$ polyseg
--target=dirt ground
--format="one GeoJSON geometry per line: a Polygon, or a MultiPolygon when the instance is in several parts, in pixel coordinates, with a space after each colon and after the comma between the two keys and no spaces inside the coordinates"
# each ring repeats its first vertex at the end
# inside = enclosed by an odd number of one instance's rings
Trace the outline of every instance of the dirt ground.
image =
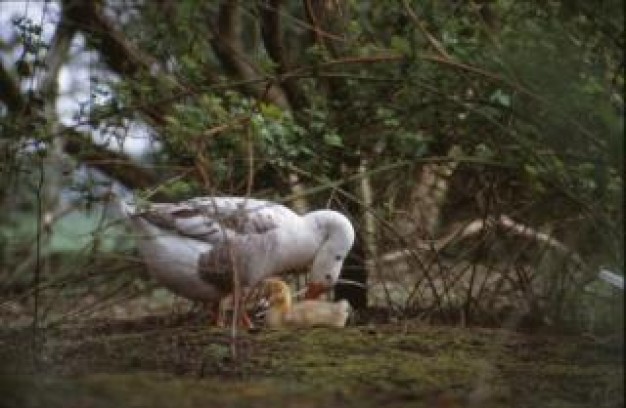
{"type": "Polygon", "coordinates": [[[416,322],[357,326],[341,329],[261,330],[257,332],[240,332],[234,344],[227,329],[210,328],[200,319],[181,318],[146,318],[131,320],[96,320],[76,326],[39,331],[37,343],[29,329],[0,329],[0,407],[95,407],[326,407],[427,407],[444,408],[469,407],[623,407],[623,337],[599,340],[582,337],[521,333],[503,330],[427,326],[416,322]],[[237,353],[236,359],[230,355],[233,345],[237,353]]]}

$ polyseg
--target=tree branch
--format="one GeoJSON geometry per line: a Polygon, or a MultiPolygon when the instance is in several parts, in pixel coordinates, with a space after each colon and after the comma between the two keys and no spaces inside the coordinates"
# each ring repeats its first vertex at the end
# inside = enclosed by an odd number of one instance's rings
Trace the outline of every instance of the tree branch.
{"type": "Polygon", "coordinates": [[[322,30],[319,23],[316,12],[310,0],[304,0],[305,12],[312,32],[313,42],[321,46],[325,46],[324,39],[322,34],[322,30]]]}
{"type": "MultiPolygon", "coordinates": [[[[327,35],[329,26],[333,28],[338,32],[345,32],[345,27],[340,27],[344,30],[337,30],[337,20],[333,21],[330,12],[333,8],[332,2],[308,0],[303,0],[307,19],[309,24],[313,42],[326,51],[334,59],[339,59],[341,55],[347,53],[347,44],[341,44],[337,42],[336,38],[332,38],[327,35]],[[327,39],[332,39],[336,41],[326,41],[327,39]]],[[[351,99],[350,94],[350,90],[345,81],[341,79],[327,77],[320,81],[330,99],[343,103],[350,103],[351,99]]],[[[339,3],[334,3],[334,7],[339,7],[339,3]]],[[[334,14],[342,14],[340,10],[334,14]]]]}
{"type": "Polygon", "coordinates": [[[429,33],[424,24],[419,18],[414,11],[410,5],[407,0],[402,0],[403,5],[407,13],[411,19],[417,27],[421,33],[431,45],[440,55],[442,57],[449,60],[451,59],[450,55],[446,51],[444,47],[433,35],[429,33]]]}
{"type": "MultiPolygon", "coordinates": [[[[116,29],[112,22],[103,15],[99,1],[64,0],[64,13],[70,23],[86,34],[89,44],[99,51],[105,63],[114,71],[120,75],[129,79],[145,77],[163,81],[174,93],[185,89],[175,78],[156,75],[159,68],[158,61],[150,55],[143,52],[132,44],[123,33],[116,29]]],[[[140,111],[151,120],[153,124],[164,125],[165,106],[146,106],[140,111]]]]}
{"type": "Polygon", "coordinates": [[[26,105],[25,101],[20,92],[17,80],[5,69],[4,65],[0,61],[0,89],[3,89],[0,93],[0,99],[6,106],[8,111],[13,114],[17,114],[23,111],[26,105]]]}
{"type": "Polygon", "coordinates": [[[50,48],[45,58],[45,66],[46,70],[42,80],[41,85],[39,90],[42,96],[46,100],[52,98],[52,104],[56,100],[57,94],[57,84],[59,72],[63,64],[66,61],[70,46],[76,32],[76,27],[67,23],[67,17],[63,14],[58,24],[51,42],[50,48]]]}
{"type": "MultiPolygon", "coordinates": [[[[214,37],[212,41],[212,45],[215,53],[227,71],[243,80],[249,80],[262,79],[263,76],[258,68],[251,61],[246,58],[241,39],[241,32],[239,0],[224,0],[220,6],[217,25],[217,30],[213,30],[214,37]]],[[[268,81],[267,83],[252,83],[245,87],[245,91],[252,94],[257,98],[267,100],[284,109],[291,109],[288,99],[282,89],[275,84],[268,81]]]]}
{"type": "Polygon", "coordinates": [[[65,131],[66,136],[63,147],[64,152],[80,162],[90,167],[97,169],[113,179],[120,182],[129,188],[136,189],[140,189],[152,187],[158,182],[158,178],[155,173],[137,165],[124,154],[111,151],[105,147],[95,144],[88,135],[82,134],[73,130],[67,129],[65,131]]]}
{"type": "MultiPolygon", "coordinates": [[[[260,0],[259,4],[261,27],[261,31],[265,48],[272,59],[277,65],[277,72],[282,75],[288,72],[291,67],[284,45],[283,35],[280,14],[283,3],[283,0],[260,0]]],[[[297,83],[297,81],[292,77],[284,80],[282,84],[291,105],[296,110],[305,106],[307,102],[304,93],[297,83]]]]}
{"type": "Polygon", "coordinates": [[[122,75],[132,77],[143,72],[149,72],[151,68],[157,65],[157,61],[149,55],[142,52],[126,39],[101,12],[99,2],[76,0],[64,0],[64,13],[75,26],[82,31],[89,34],[88,39],[93,47],[101,51],[102,56],[107,64],[115,71],[122,75]]]}

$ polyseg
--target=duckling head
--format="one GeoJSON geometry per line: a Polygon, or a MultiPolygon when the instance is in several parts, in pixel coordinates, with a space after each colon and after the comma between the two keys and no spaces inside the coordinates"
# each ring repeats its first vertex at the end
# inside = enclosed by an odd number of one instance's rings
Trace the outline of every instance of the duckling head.
{"type": "Polygon", "coordinates": [[[288,311],[291,307],[292,302],[290,290],[289,286],[282,280],[275,278],[266,279],[265,285],[265,289],[270,308],[278,309],[284,312],[288,311]]]}

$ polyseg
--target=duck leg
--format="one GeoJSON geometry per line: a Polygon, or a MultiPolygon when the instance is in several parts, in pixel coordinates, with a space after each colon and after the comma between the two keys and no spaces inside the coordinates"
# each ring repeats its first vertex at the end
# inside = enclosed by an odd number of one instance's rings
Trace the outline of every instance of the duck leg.
{"type": "Polygon", "coordinates": [[[249,330],[250,329],[254,329],[254,325],[251,320],[247,314],[248,313],[242,313],[242,314],[239,319],[239,325],[244,328],[249,330]]]}
{"type": "Polygon", "coordinates": [[[238,325],[247,329],[251,329],[255,327],[254,326],[247,312],[246,305],[249,293],[247,293],[244,288],[243,292],[237,291],[237,296],[233,295],[234,299],[233,304],[234,306],[236,301],[237,303],[238,321],[238,325]]]}
{"type": "Polygon", "coordinates": [[[243,309],[240,309],[239,324],[243,327],[247,329],[253,329],[254,325],[251,320],[245,308],[241,308],[243,309]]]}
{"type": "Polygon", "coordinates": [[[215,302],[205,302],[205,310],[207,310],[208,319],[210,327],[214,326],[221,327],[225,327],[225,318],[223,309],[222,304],[222,300],[215,302]]]}
{"type": "Polygon", "coordinates": [[[221,328],[229,327],[230,323],[227,318],[228,303],[231,303],[233,314],[236,302],[238,301],[237,315],[237,322],[238,326],[248,329],[255,328],[249,316],[245,307],[246,297],[237,296],[233,293],[229,298],[228,296],[215,303],[207,303],[207,307],[209,308],[209,325],[221,328]],[[237,301],[237,297],[241,298],[237,301]]]}

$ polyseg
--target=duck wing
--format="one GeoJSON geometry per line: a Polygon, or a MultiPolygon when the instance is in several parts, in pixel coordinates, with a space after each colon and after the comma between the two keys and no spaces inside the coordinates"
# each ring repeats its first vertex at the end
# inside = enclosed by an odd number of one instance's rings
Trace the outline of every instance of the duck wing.
{"type": "Polygon", "coordinates": [[[284,220],[298,216],[287,208],[281,205],[267,201],[237,197],[198,197],[190,200],[172,204],[158,203],[152,204],[136,213],[136,214],[157,227],[175,232],[183,236],[215,244],[238,235],[263,234],[278,227],[284,220]]]}
{"type": "Polygon", "coordinates": [[[186,201],[175,203],[155,203],[142,207],[134,207],[131,216],[138,217],[157,229],[209,244],[208,249],[199,254],[197,269],[199,277],[205,282],[225,293],[231,290],[234,270],[240,271],[240,282],[245,285],[256,280],[257,276],[249,276],[252,270],[259,270],[259,265],[267,260],[268,255],[275,251],[277,244],[275,230],[283,225],[302,221],[298,215],[286,207],[272,202],[242,197],[198,197],[186,201]]]}
{"type": "Polygon", "coordinates": [[[255,276],[249,276],[251,264],[266,262],[265,257],[276,249],[277,244],[276,235],[271,233],[284,222],[298,216],[286,207],[266,201],[233,197],[208,197],[191,199],[190,205],[212,220],[218,231],[211,250],[205,252],[200,255],[198,265],[199,275],[202,280],[218,288],[223,292],[232,291],[233,275],[235,270],[239,271],[240,282],[245,286],[254,281],[255,276]]]}

